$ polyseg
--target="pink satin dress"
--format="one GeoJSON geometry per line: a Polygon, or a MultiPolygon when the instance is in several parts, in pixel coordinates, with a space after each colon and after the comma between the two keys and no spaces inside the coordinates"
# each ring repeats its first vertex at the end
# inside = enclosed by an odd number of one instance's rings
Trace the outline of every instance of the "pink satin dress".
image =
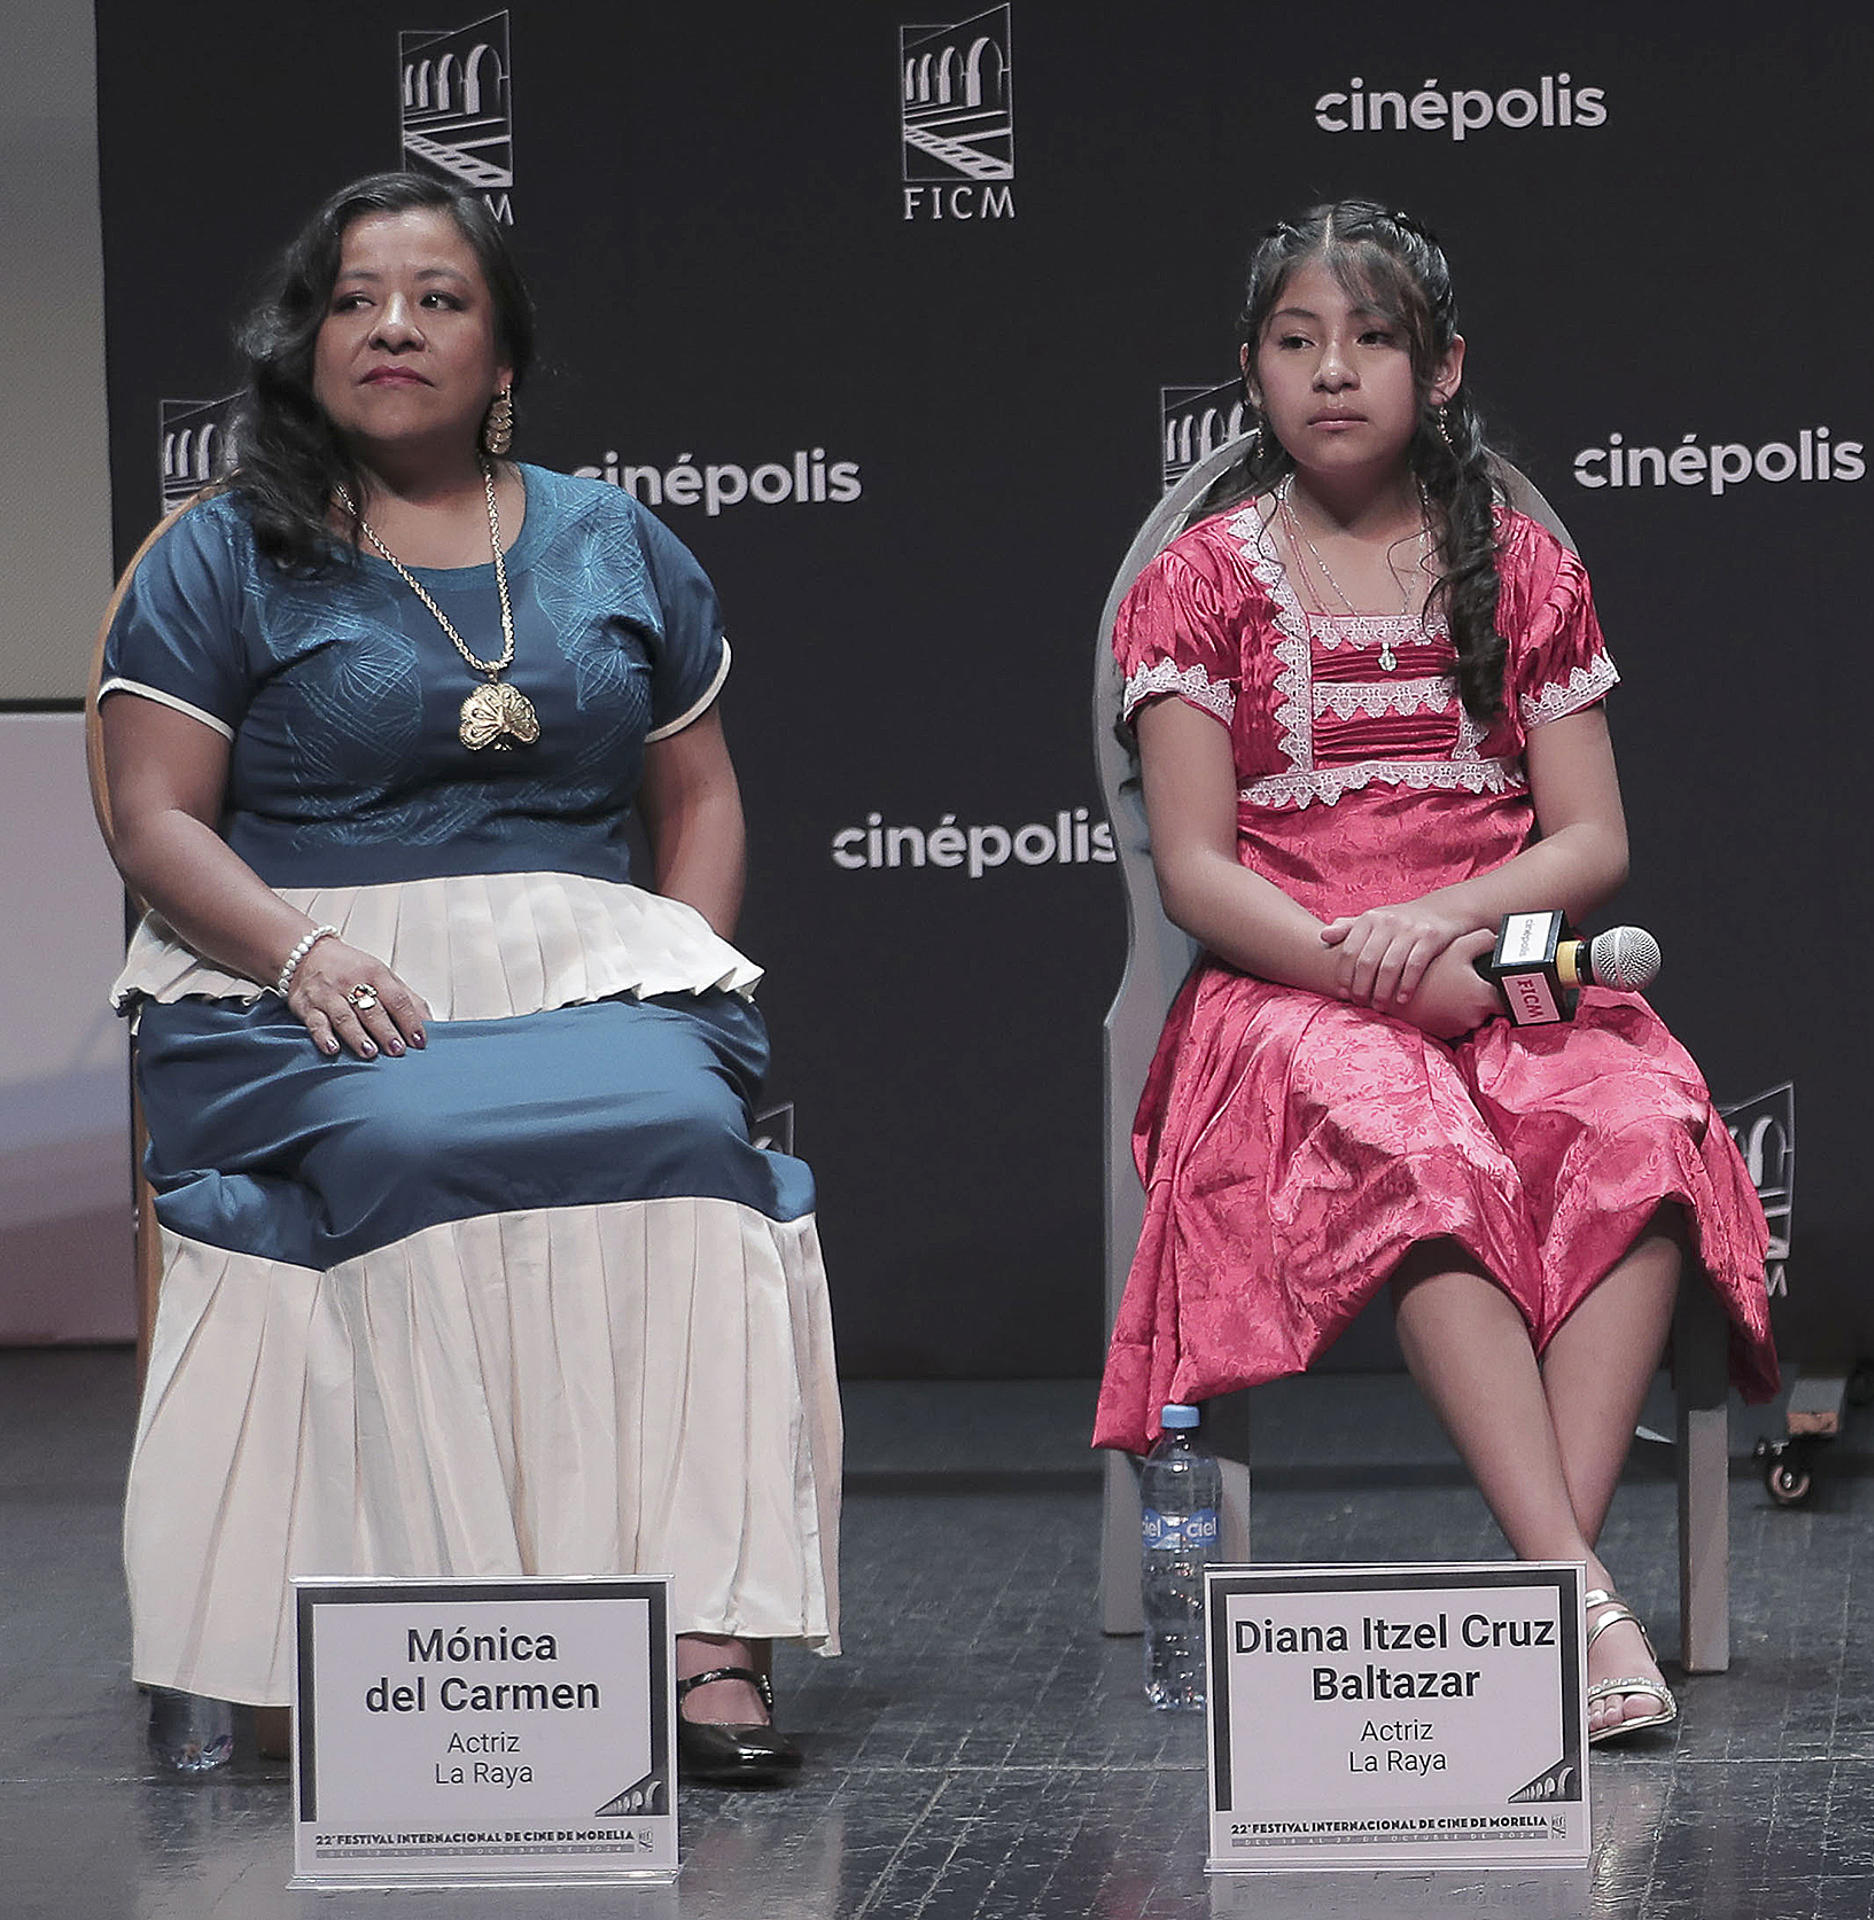
{"type": "MultiPolygon", "coordinates": [[[[1388,1015],[1247,975],[1205,956],[1173,1002],[1134,1124],[1134,1153],[1148,1193],[1144,1229],[1109,1346],[1095,1444],[1141,1450],[1158,1434],[1158,1408],[1305,1370],[1338,1336],[1416,1242],[1455,1238],[1516,1301],[1539,1352],[1667,1200],[1684,1208],[1697,1258],[1730,1317],[1732,1376],[1747,1398],[1768,1398],[1779,1383],[1764,1282],[1765,1225],[1757,1196],[1695,1064],[1640,996],[1588,988],[1572,1024],[1520,1031],[1501,1018],[1451,1044],[1388,1015]]],[[[1521,756],[1529,730],[1599,702],[1616,682],[1581,563],[1531,519],[1501,512],[1499,629],[1509,641],[1503,712],[1487,730],[1462,709],[1448,635],[1415,615],[1329,617],[1303,611],[1268,543],[1260,512],[1248,505],[1191,528],[1148,565],[1120,611],[1113,646],[1127,678],[1126,712],[1161,694],[1186,700],[1229,730],[1239,783],[1238,858],[1322,919],[1416,897],[1502,865],[1538,836],[1521,756]]]]}

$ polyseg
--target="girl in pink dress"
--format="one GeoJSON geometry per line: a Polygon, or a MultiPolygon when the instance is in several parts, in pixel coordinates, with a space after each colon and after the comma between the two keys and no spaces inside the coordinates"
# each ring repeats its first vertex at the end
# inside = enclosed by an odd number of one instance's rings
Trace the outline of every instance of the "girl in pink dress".
{"type": "Polygon", "coordinates": [[[1096,1441],[1138,1451],[1156,1435],[1158,1408],[1305,1370],[1381,1286],[1391,1284],[1402,1351],[1518,1556],[1587,1563],[1591,1739],[1663,1724],[1677,1712],[1643,1633],[1593,1551],[1688,1263],[1717,1291],[1731,1320],[1733,1376],[1748,1397],[1768,1397],[1778,1383],[1762,1274],[1766,1232],[1754,1191],[1695,1065],[1639,997],[1589,987],[1572,1024],[1516,1030],[1473,967],[1506,912],[1560,908],[1581,921],[1625,880],[1626,834],[1602,701],[1616,681],[1581,564],[1541,526],[1502,505],[1464,372],[1448,266],[1434,238],[1406,215],[1349,200],[1270,230],[1252,260],[1240,363],[1258,429],[1228,491],[1144,570],[1119,614],[1114,640],[1138,742],[1155,865],[1165,911],[1206,949],[1169,1014],[1134,1128],[1147,1217],[1108,1356],[1096,1441]]]}

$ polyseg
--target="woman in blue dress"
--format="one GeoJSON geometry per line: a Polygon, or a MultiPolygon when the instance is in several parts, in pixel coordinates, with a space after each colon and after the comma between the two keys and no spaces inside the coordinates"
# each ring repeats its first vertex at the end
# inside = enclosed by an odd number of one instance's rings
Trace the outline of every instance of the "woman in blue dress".
{"type": "Polygon", "coordinates": [[[800,1754],[772,1725],[767,1652],[777,1637],[836,1651],[840,1420],[809,1170],[751,1143],[750,1114],[767,1056],[752,964],[729,944],[743,883],[743,816],[717,704],[730,659],[711,586],[684,547],[624,492],[504,459],[531,350],[532,312],[496,224],[475,197],[414,175],[378,175],[335,194],[292,245],[242,338],[250,372],[227,485],[181,514],[135,568],[110,629],[99,696],[114,857],[147,906],[116,995],[133,1014],[165,1269],[125,1513],[137,1678],[153,1688],[278,1708],[290,1700],[293,1575],[493,1576],[673,1572],[684,1769],[728,1783],[784,1777],[800,1754]],[[625,826],[637,809],[653,852],[652,891],[632,886],[625,826]]]}

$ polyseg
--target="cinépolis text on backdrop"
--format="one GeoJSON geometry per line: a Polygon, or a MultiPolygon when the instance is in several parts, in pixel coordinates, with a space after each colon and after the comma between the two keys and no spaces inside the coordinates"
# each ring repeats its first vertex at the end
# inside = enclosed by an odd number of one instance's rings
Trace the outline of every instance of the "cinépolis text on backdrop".
{"type": "Polygon", "coordinates": [[[850,871],[932,866],[960,869],[973,881],[1013,860],[1025,867],[1116,862],[1110,823],[1092,820],[1087,806],[1058,810],[1050,825],[1035,821],[1013,829],[999,824],[960,824],[955,813],[945,813],[933,828],[886,824],[880,811],[869,812],[864,825],[844,827],[831,838],[831,856],[835,865],[850,871]]]}
{"type": "Polygon", "coordinates": [[[1569,72],[1541,75],[1535,87],[1513,87],[1494,94],[1484,88],[1446,87],[1435,77],[1425,79],[1416,92],[1370,88],[1362,77],[1351,77],[1344,90],[1323,92],[1313,104],[1315,125],[1327,133],[1413,131],[1443,134],[1458,142],[1493,125],[1515,131],[1530,127],[1591,129],[1605,124],[1608,116],[1603,87],[1574,87],[1569,72]]]}
{"type": "Polygon", "coordinates": [[[1714,496],[1754,479],[1770,482],[1860,481],[1866,474],[1865,447],[1861,440],[1835,439],[1833,429],[1825,425],[1802,429],[1791,441],[1770,441],[1754,448],[1738,442],[1702,442],[1695,431],[1687,431],[1676,446],[1630,445],[1622,432],[1609,433],[1606,445],[1582,448],[1574,457],[1573,478],[1580,487],[1591,489],[1677,486],[1708,489],[1714,496]]]}
{"type": "Polygon", "coordinates": [[[796,449],[789,460],[765,462],[751,468],[736,462],[698,464],[693,453],[683,450],[669,466],[621,464],[619,452],[608,448],[601,463],[576,468],[575,477],[601,479],[628,492],[648,507],[689,508],[700,504],[710,518],[744,502],[769,506],[784,504],[849,504],[860,499],[863,490],[859,463],[845,460],[828,461],[825,448],[796,449]]]}

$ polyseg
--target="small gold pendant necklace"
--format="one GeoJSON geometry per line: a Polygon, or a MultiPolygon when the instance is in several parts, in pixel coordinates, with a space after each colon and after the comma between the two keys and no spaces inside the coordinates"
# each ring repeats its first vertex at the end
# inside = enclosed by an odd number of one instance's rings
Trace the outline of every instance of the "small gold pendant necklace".
{"type": "Polygon", "coordinates": [[[389,563],[434,617],[468,667],[489,677],[486,685],[476,687],[461,704],[458,733],[463,745],[470,750],[507,750],[516,745],[530,745],[538,741],[540,730],[536,710],[524,694],[498,677],[512,664],[515,651],[515,631],[501,542],[493,469],[485,460],[480,464],[485,487],[492,554],[499,596],[504,644],[501,655],[495,660],[481,660],[469,648],[433,598],[407,568],[388,548],[354,505],[344,487],[337,488],[338,497],[378,553],[389,563]]]}

